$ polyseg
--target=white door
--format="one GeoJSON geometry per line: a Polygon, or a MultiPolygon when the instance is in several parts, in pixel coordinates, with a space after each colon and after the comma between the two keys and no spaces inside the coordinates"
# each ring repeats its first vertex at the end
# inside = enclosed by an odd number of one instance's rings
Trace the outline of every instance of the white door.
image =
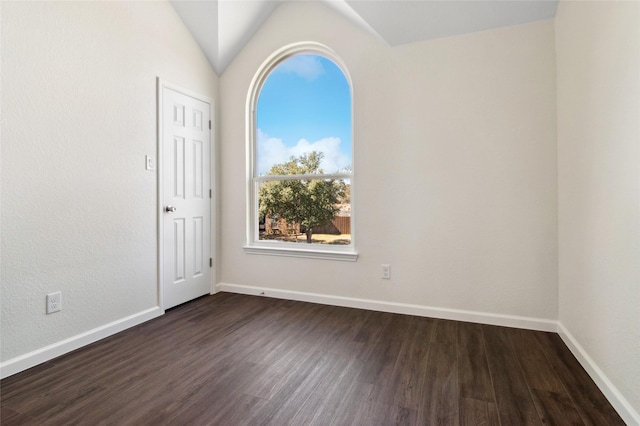
{"type": "Polygon", "coordinates": [[[211,137],[210,104],[161,85],[161,162],[160,166],[161,184],[162,268],[162,303],[164,310],[211,292],[211,206],[210,175],[211,171],[210,150],[211,137]]]}

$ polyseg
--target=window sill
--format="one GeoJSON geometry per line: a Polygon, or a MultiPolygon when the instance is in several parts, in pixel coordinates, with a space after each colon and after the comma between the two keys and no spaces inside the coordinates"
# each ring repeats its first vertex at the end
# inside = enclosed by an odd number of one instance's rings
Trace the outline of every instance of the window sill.
{"type": "Polygon", "coordinates": [[[358,257],[358,253],[353,250],[336,250],[314,249],[287,247],[259,246],[243,246],[245,254],[280,256],[307,258],[355,262],[358,257]]]}

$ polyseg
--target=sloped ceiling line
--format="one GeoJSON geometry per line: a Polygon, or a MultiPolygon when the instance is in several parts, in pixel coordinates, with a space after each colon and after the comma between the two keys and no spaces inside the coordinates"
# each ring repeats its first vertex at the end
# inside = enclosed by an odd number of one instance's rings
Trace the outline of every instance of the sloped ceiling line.
{"type": "MultiPolygon", "coordinates": [[[[554,18],[559,0],[379,0],[317,0],[326,4],[349,20],[392,46],[476,32],[496,28],[522,24],[554,18]]],[[[202,1],[188,0],[171,0],[170,2],[201,48],[217,74],[221,75],[236,56],[277,7],[288,0],[206,0],[202,1]]]]}

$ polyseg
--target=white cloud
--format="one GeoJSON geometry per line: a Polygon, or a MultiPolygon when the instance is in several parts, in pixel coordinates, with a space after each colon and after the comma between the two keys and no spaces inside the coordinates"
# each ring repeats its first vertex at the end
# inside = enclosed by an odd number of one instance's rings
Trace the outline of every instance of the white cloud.
{"type": "Polygon", "coordinates": [[[322,64],[316,56],[310,55],[299,55],[290,58],[281,63],[276,69],[277,71],[295,74],[309,81],[313,81],[325,72],[322,64]]]}
{"type": "Polygon", "coordinates": [[[258,129],[257,149],[258,165],[258,174],[263,175],[267,173],[273,165],[283,163],[290,160],[292,156],[296,157],[316,151],[323,153],[323,158],[320,166],[325,173],[333,173],[344,169],[351,164],[349,157],[340,151],[341,139],[336,137],[329,137],[321,139],[315,142],[310,142],[305,139],[300,139],[296,145],[289,147],[285,145],[282,139],[270,137],[258,129]]]}

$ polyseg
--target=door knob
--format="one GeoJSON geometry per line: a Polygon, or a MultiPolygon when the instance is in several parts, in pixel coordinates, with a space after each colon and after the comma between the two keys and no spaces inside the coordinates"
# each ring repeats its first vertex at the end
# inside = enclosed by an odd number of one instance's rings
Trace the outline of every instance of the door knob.
{"type": "Polygon", "coordinates": [[[165,207],[165,212],[174,212],[178,209],[174,206],[169,205],[165,207]]]}

